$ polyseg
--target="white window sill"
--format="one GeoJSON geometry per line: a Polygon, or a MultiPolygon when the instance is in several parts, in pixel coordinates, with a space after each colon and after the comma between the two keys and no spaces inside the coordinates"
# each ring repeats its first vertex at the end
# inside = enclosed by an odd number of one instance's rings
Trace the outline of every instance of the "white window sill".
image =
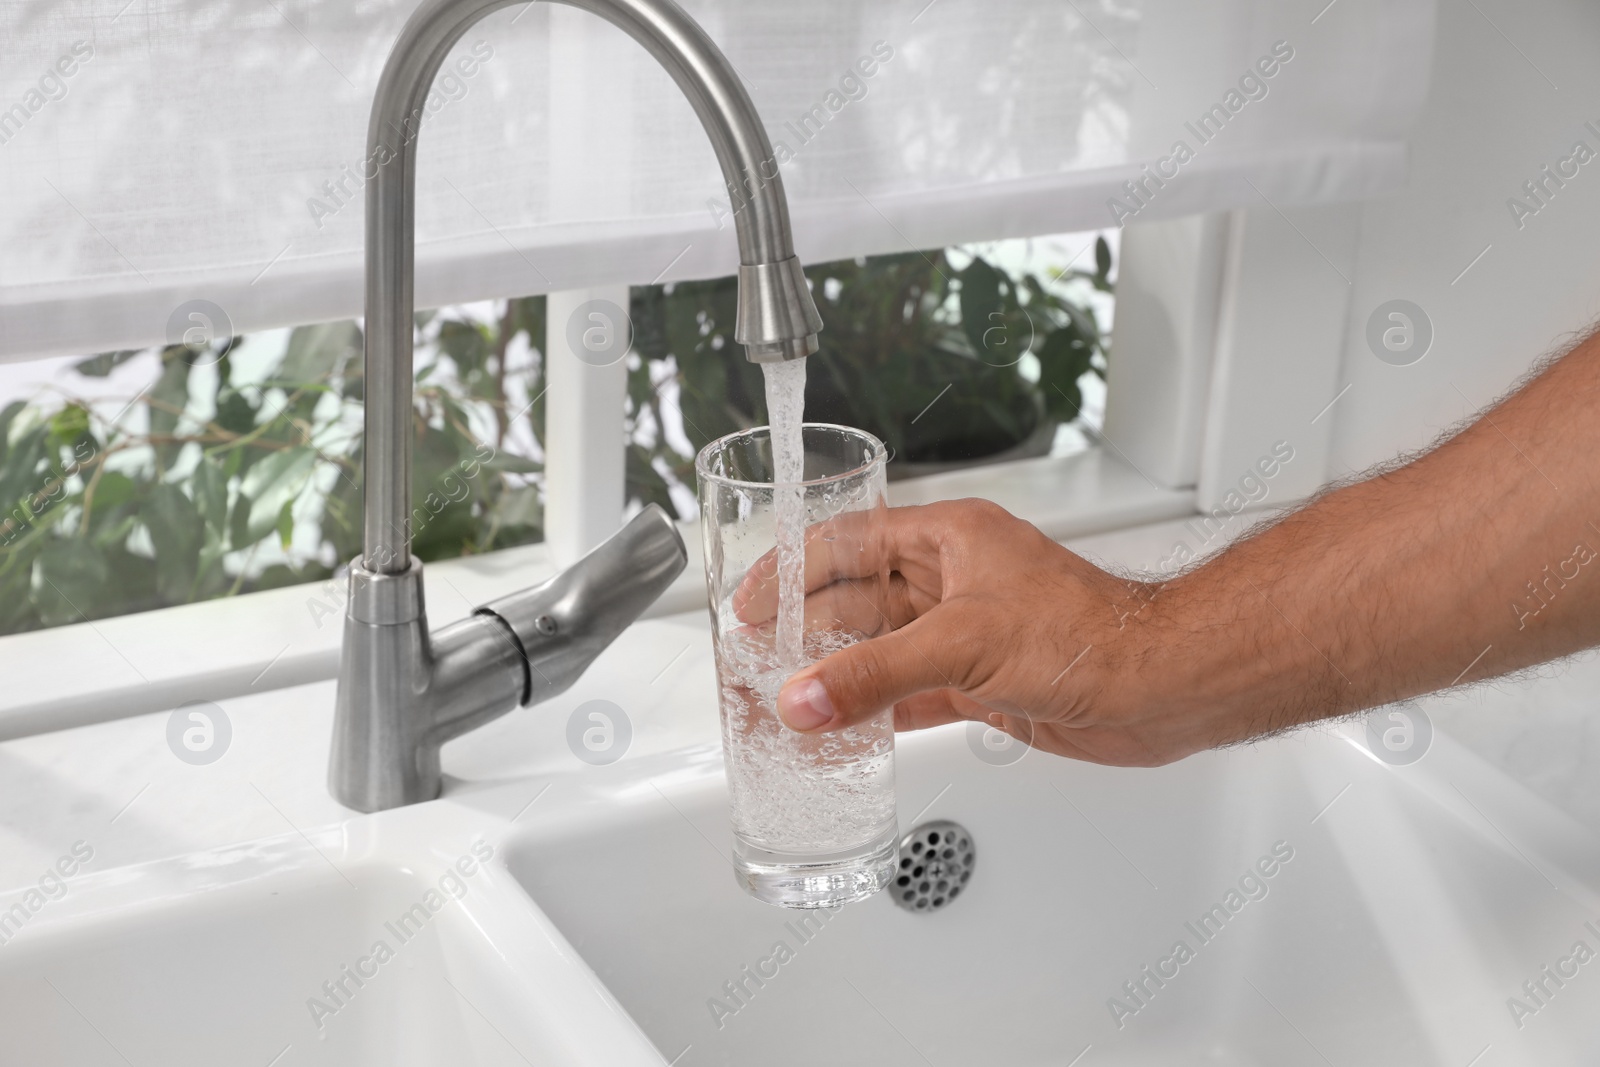
{"type": "MultiPolygon", "coordinates": [[[[7,683],[0,697],[0,740],[164,710],[192,700],[215,700],[335,677],[343,618],[343,590],[330,583],[285,588],[0,638],[0,675],[7,683]]],[[[890,503],[901,506],[964,497],[990,498],[1060,540],[1194,514],[1195,493],[1157,488],[1116,456],[1096,450],[1065,457],[1018,461],[895,483],[890,487],[890,503]]],[[[553,571],[543,544],[430,564],[425,571],[430,620],[435,627],[465,617],[476,605],[547,578],[553,571]]],[[[705,594],[698,525],[686,523],[682,530],[691,556],[685,571],[646,615],[661,616],[703,608],[705,594]]]]}

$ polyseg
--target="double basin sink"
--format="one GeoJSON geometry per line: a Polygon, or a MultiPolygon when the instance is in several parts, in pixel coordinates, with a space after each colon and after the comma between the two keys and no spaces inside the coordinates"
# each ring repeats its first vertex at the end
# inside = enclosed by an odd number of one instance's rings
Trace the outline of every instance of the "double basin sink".
{"type": "MultiPolygon", "coordinates": [[[[674,711],[690,728],[601,767],[561,751],[529,773],[476,773],[494,754],[478,751],[438,801],[230,847],[82,874],[33,909],[23,886],[0,899],[24,912],[0,918],[0,1062],[34,1067],[112,1065],[737,1064],[1185,1064],[1482,1065],[1579,1063],[1600,1048],[1600,966],[1575,946],[1600,949],[1600,842],[1443,735],[1413,766],[1391,767],[1368,753],[1357,728],[1332,728],[1145,771],[1105,768],[987,744],[980,727],[954,726],[900,738],[898,789],[902,828],[952,818],[971,833],[978,860],[966,892],[932,914],[898,909],[887,893],[834,912],[786,912],[750,900],[734,882],[707,639],[685,653],[705,692],[674,711]]],[[[634,706],[651,681],[611,667],[564,699],[517,715],[559,720],[596,692],[634,706]]]]}

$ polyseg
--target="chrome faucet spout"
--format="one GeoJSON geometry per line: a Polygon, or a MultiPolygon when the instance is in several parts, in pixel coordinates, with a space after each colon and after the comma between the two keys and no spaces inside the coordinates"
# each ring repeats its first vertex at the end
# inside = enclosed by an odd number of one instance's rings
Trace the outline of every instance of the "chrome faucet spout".
{"type": "MultiPolygon", "coordinates": [[[[373,811],[434,798],[440,790],[439,746],[514,707],[547,698],[561,691],[671,583],[687,562],[682,540],[664,513],[652,506],[574,568],[539,587],[492,602],[467,619],[430,634],[426,621],[420,563],[411,554],[411,451],[416,143],[430,86],[444,59],[468,28],[493,11],[525,0],[424,0],[399,34],[381,76],[369,123],[368,150],[378,169],[366,186],[364,554],[352,563],[329,779],[334,797],[361,811],[373,811]]],[[[794,250],[786,199],[769,139],[741,79],[702,29],[671,0],[554,0],[595,14],[629,34],[659,61],[692,104],[712,144],[733,202],[739,254],[736,336],[752,362],[777,362],[814,353],[821,321],[794,250]]]]}
{"type": "MultiPolygon", "coordinates": [[[[410,464],[409,434],[412,388],[414,210],[417,139],[431,82],[451,48],[471,26],[491,12],[522,0],[425,0],[403,28],[381,76],[368,130],[368,157],[379,161],[378,173],[366,186],[366,295],[365,558],[369,567],[384,573],[403,573],[409,564],[410,464]]],[[[821,321],[794,252],[786,196],[768,136],[741,79],[704,31],[673,0],[558,0],[607,20],[634,38],[667,70],[694,108],[713,146],[733,205],[740,260],[738,316],[734,335],[755,362],[801,358],[816,350],[821,321]]]]}

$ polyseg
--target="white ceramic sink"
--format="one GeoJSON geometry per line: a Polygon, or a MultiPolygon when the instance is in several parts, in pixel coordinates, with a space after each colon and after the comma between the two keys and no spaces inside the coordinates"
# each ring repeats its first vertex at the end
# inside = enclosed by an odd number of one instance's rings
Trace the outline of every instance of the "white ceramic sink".
{"type": "Polygon", "coordinates": [[[953,818],[974,835],[979,860],[967,893],[936,914],[906,912],[881,896],[802,925],[802,913],[778,911],[742,896],[728,867],[725,795],[714,754],[675,765],[623,764],[586,777],[587,802],[575,795],[506,846],[511,870],[667,1057],[683,1064],[1120,1064],[1549,1065],[1589,1062],[1600,1047],[1600,960],[1584,966],[1518,1029],[1506,1001],[1581,940],[1600,950],[1600,865],[1596,841],[1442,737],[1419,765],[1389,768],[1343,736],[1313,736],[1194,758],[1154,772],[1100,768],[1030,753],[1012,766],[992,766],[976,757],[961,726],[903,739],[899,763],[902,830],[917,819],[953,818]],[[1226,916],[1199,930],[1202,916],[1219,903],[1226,916]],[[1143,984],[1142,1004],[1123,984],[1143,984]]]}
{"type": "Polygon", "coordinates": [[[0,950],[0,1063],[39,1067],[277,1065],[398,1065],[654,1062],[654,1053],[504,872],[476,814],[442,803],[348,824],[343,832],[270,839],[239,848],[72,878],[0,950]]]}
{"type": "MultiPolygon", "coordinates": [[[[964,895],[936,914],[907,914],[883,895],[823,918],[773,909],[745,897],[734,882],[704,614],[637,625],[559,702],[501,719],[446,749],[447,797],[437,802],[165,860],[118,865],[109,853],[137,832],[156,849],[181,819],[282,828],[285,809],[338,817],[320,792],[334,687],[325,683],[227,703],[239,739],[225,761],[198,769],[170,757],[162,715],[13,743],[1,754],[34,838],[64,845],[88,825],[107,853],[0,942],[0,1064],[26,1067],[567,1064],[630,1065],[1133,1065],[1549,1067],[1600,1062],[1600,959],[1573,960],[1576,942],[1600,952],[1600,840],[1441,734],[1420,763],[1392,768],[1368,755],[1351,726],[1194,758],[1158,771],[1102,768],[1030,753],[1008,766],[984,762],[963,726],[900,738],[900,825],[951,818],[973,833],[978,865],[964,895]],[[617,763],[590,767],[569,750],[569,726],[591,699],[611,699],[633,718],[633,745],[617,763]],[[124,774],[102,815],[81,768],[89,756],[124,774]],[[1204,940],[1193,929],[1216,904],[1227,915],[1204,940]],[[440,880],[467,859],[460,899],[440,880]],[[392,929],[420,903],[429,917],[392,929]],[[1558,987],[1542,968],[1572,970],[1558,987]],[[1523,984],[1545,983],[1540,1004],[1523,984]],[[343,968],[366,970],[359,989],[343,968]],[[1514,1019],[1509,997],[1530,1007],[1514,1019]]],[[[25,886],[0,893],[0,935],[7,911],[25,886]]]]}

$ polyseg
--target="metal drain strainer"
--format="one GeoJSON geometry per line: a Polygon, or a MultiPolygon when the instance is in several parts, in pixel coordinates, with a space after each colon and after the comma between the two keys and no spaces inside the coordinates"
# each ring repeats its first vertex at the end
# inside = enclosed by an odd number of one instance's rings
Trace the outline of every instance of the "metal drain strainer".
{"type": "Polygon", "coordinates": [[[940,910],[956,898],[965,888],[972,875],[976,855],[972,837],[965,828],[951,821],[941,820],[921,824],[903,838],[898,848],[898,869],[890,890],[894,903],[909,911],[925,913],[940,910]]]}

